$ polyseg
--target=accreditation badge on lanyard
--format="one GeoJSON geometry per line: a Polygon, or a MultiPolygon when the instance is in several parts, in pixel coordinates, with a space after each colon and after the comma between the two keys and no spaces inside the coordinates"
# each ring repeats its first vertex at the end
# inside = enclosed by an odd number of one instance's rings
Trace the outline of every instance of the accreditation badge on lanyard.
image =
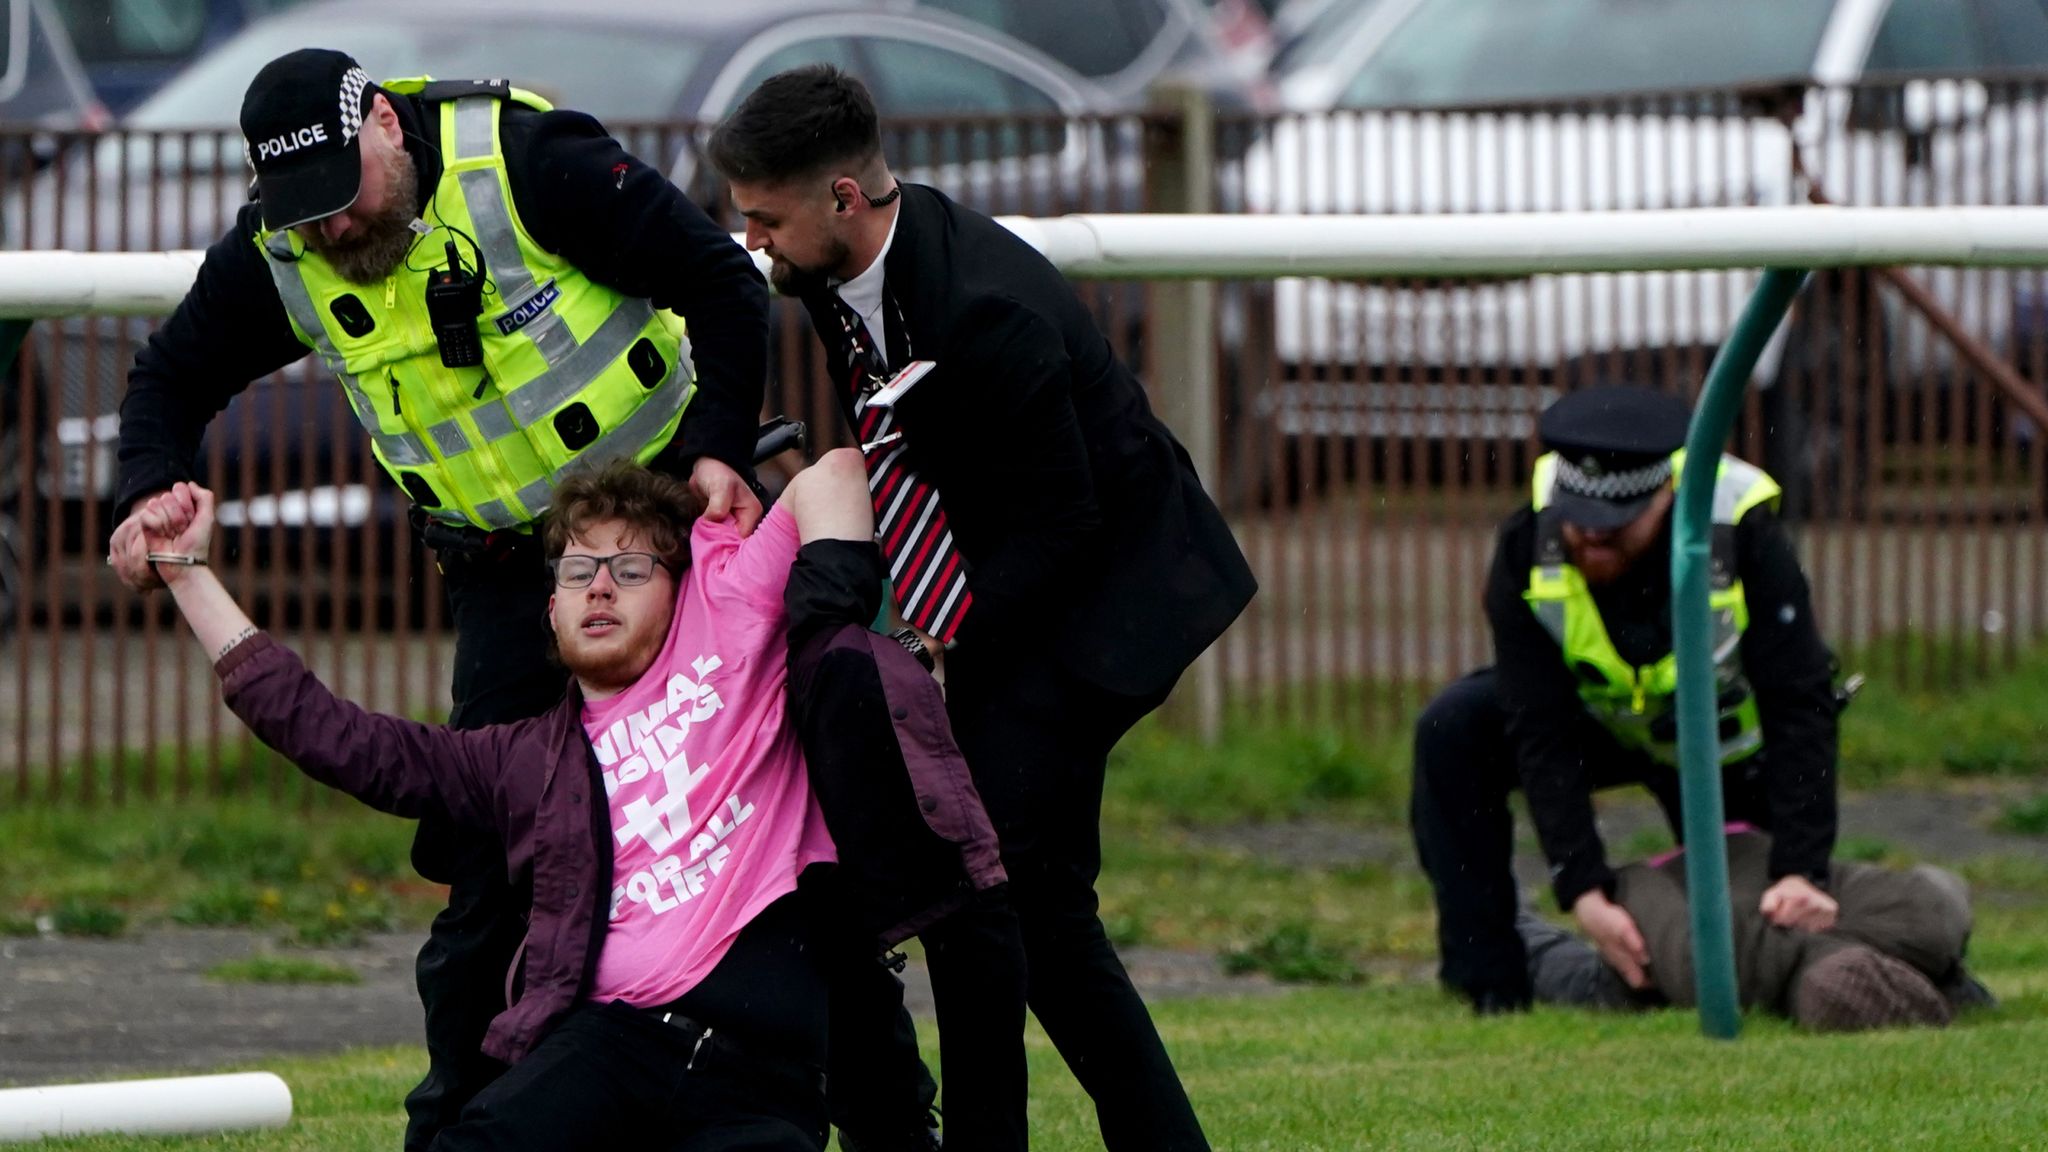
{"type": "Polygon", "coordinates": [[[914,360],[896,373],[867,396],[865,403],[867,407],[891,407],[920,380],[936,367],[936,362],[928,360],[914,360]]]}

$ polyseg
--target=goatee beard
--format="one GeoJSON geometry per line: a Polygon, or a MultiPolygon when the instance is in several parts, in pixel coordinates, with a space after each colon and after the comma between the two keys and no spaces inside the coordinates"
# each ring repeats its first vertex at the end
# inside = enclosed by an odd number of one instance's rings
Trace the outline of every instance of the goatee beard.
{"type": "Polygon", "coordinates": [[[800,299],[824,293],[832,287],[832,277],[826,269],[843,268],[851,258],[850,246],[842,238],[827,241],[820,269],[803,268],[779,256],[772,257],[769,278],[772,286],[783,296],[800,299]]]}
{"type": "Polygon", "coordinates": [[[777,293],[787,298],[799,299],[822,294],[830,287],[829,278],[823,273],[803,269],[785,260],[775,258],[771,263],[769,278],[777,293]]]}
{"type": "Polygon", "coordinates": [[[367,221],[357,235],[341,241],[308,241],[308,248],[320,254],[344,280],[357,285],[372,285],[386,278],[398,269],[418,239],[410,226],[417,215],[418,174],[409,154],[399,149],[388,163],[384,207],[377,216],[367,221]]]}

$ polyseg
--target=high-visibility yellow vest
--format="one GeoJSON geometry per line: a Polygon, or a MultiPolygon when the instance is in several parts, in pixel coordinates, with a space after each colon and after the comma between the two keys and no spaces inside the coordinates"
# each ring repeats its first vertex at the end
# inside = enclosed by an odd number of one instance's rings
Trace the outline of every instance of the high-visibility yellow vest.
{"type": "Polygon", "coordinates": [[[645,464],[671,441],[696,385],[683,319],[597,282],[532,240],[513,203],[498,127],[506,99],[545,112],[549,103],[527,91],[492,85],[413,78],[386,82],[384,89],[424,99],[445,167],[421,217],[429,229],[400,268],[376,286],[351,284],[289,232],[258,235],[277,288],[297,335],[340,380],[380,462],[422,509],[439,520],[489,529],[526,528],[549,506],[554,488],[571,465],[631,457],[645,464]],[[480,247],[487,279],[483,315],[476,320],[484,357],[480,368],[443,366],[424,300],[429,272],[445,265],[444,242],[452,237],[466,263],[480,247]]]}
{"type": "MultiPolygon", "coordinates": [[[[1625,746],[1638,749],[1665,763],[1677,763],[1676,707],[1677,662],[1672,652],[1650,666],[1632,667],[1616,650],[1583,575],[1569,563],[1562,536],[1562,520],[1551,511],[1557,457],[1547,453],[1536,462],[1532,496],[1538,516],[1537,543],[1525,598],[1548,632],[1556,639],[1577,682],[1578,693],[1587,710],[1625,746]]],[[[1721,763],[1732,763],[1754,754],[1763,744],[1754,694],[1740,666],[1740,639],[1750,620],[1742,583],[1736,575],[1733,528],[1752,507],[1779,499],[1781,487],[1763,471],[1738,459],[1724,455],[1717,471],[1712,510],[1713,536],[1709,602],[1713,620],[1721,763]]],[[[1683,467],[1683,449],[1672,457],[1674,476],[1683,467]]]]}

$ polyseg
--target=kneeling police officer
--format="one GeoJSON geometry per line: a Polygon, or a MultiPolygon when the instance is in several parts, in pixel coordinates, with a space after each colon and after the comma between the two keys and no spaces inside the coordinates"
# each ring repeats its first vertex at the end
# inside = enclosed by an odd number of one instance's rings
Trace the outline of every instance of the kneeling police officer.
{"type": "MultiPolygon", "coordinates": [[[[1643,988],[1648,955],[1641,932],[1614,898],[1616,880],[1597,830],[1591,793],[1623,784],[1642,784],[1656,797],[1675,833],[1681,830],[1671,609],[1671,511],[1690,413],[1679,399],[1641,388],[1586,389],[1561,398],[1540,417],[1539,434],[1548,452],[1535,463],[1531,501],[1501,524],[1484,598],[1496,662],[1452,684],[1426,707],[1416,730],[1411,818],[1419,855],[1437,901],[1441,980],[1483,1014],[1525,1008],[1532,997],[1524,947],[1518,935],[1510,792],[1524,790],[1558,900],[1626,981],[1643,988]]],[[[1775,513],[1780,488],[1767,474],[1733,457],[1722,458],[1713,499],[1712,585],[1722,782],[1728,818],[1773,832],[1763,914],[1779,925],[1824,932],[1837,911],[1825,888],[1836,831],[1837,702],[1832,655],[1820,637],[1794,546],[1775,513]]]]}

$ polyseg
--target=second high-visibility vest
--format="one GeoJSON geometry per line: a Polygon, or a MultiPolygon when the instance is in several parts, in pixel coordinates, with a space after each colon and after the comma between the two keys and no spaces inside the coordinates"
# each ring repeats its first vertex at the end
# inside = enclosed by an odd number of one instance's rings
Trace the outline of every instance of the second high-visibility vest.
{"type": "MultiPolygon", "coordinates": [[[[1569,561],[1562,537],[1562,521],[1551,506],[1557,459],[1550,453],[1536,461],[1532,498],[1538,515],[1536,552],[1524,598],[1556,642],[1576,680],[1579,697],[1589,712],[1623,744],[1668,763],[1677,763],[1676,709],[1677,665],[1673,652],[1644,667],[1631,666],[1616,650],[1585,579],[1569,561]]],[[[1728,764],[1752,755],[1763,745],[1755,699],[1740,663],[1740,640],[1750,621],[1743,586],[1735,571],[1734,527],[1752,507],[1779,499],[1780,487],[1769,475],[1742,460],[1724,456],[1718,468],[1714,493],[1710,608],[1713,620],[1721,761],[1728,764]]],[[[1673,457],[1674,476],[1682,469],[1684,451],[1673,457]]]]}

